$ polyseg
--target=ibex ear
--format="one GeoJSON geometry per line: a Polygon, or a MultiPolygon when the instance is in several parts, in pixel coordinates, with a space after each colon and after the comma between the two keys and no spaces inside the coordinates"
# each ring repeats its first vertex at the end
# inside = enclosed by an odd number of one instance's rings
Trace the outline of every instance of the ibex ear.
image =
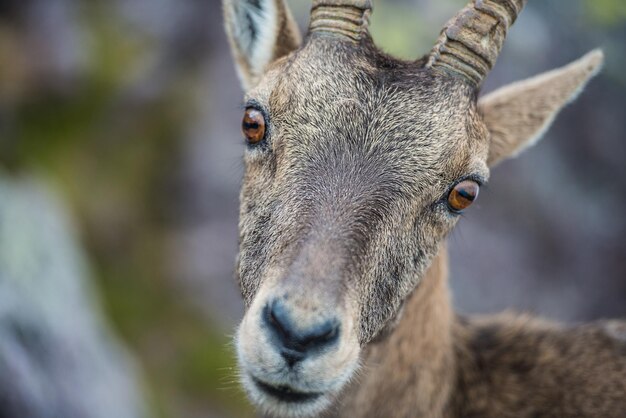
{"type": "Polygon", "coordinates": [[[510,84],[480,99],[478,103],[478,108],[491,135],[488,163],[491,167],[504,159],[515,155],[538,141],[551,124],[558,112],[578,95],[590,78],[598,72],[603,61],[603,53],[599,50],[594,50],[579,59],[565,66],[528,79],[510,84]]]}
{"type": "Polygon", "coordinates": [[[301,37],[295,21],[283,0],[223,0],[226,29],[241,81],[245,90],[255,85],[270,63],[294,50],[300,45],[301,37]]]}

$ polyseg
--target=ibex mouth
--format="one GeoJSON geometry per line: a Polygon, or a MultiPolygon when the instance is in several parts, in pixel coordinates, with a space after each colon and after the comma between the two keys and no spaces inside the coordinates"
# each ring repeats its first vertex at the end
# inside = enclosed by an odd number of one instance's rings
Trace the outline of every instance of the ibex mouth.
{"type": "Polygon", "coordinates": [[[335,400],[337,395],[353,375],[358,367],[360,350],[351,315],[338,308],[334,308],[322,303],[314,304],[313,291],[307,294],[308,299],[299,296],[296,292],[286,293],[286,286],[281,282],[274,287],[262,287],[244,317],[237,333],[236,346],[242,383],[251,400],[268,415],[293,418],[316,417],[335,400]],[[336,319],[343,316],[342,322],[336,319]]]}
{"type": "Polygon", "coordinates": [[[266,394],[276,398],[281,401],[292,403],[301,403],[315,400],[321,396],[321,393],[309,392],[300,392],[295,390],[288,386],[281,385],[277,386],[266,383],[258,379],[253,377],[253,381],[260,390],[266,394]]]}

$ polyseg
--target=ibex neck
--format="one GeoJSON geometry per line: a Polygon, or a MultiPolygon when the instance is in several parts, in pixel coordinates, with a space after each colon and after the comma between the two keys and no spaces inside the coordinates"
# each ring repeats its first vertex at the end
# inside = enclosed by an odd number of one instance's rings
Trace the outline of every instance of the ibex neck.
{"type": "Polygon", "coordinates": [[[436,418],[441,416],[450,396],[453,383],[456,379],[453,348],[452,330],[453,316],[447,282],[447,249],[443,245],[420,284],[406,302],[402,316],[394,330],[383,340],[372,344],[366,348],[362,376],[356,383],[343,406],[350,414],[344,416],[374,417],[391,416],[397,417],[422,416],[436,418]]]}

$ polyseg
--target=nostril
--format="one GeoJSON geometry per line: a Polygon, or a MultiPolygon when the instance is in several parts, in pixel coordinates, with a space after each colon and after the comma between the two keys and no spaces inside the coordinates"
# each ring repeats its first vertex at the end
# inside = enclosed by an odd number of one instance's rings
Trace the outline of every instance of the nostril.
{"type": "Polygon", "coordinates": [[[320,340],[324,342],[329,342],[337,338],[339,334],[339,326],[337,325],[333,325],[332,328],[327,331],[327,332],[320,336],[320,340]]]}
{"type": "Polygon", "coordinates": [[[338,338],[339,332],[339,325],[334,322],[328,321],[312,329],[304,336],[300,342],[302,345],[308,348],[312,348],[318,346],[324,346],[329,344],[338,338]]]}
{"type": "Polygon", "coordinates": [[[285,311],[284,308],[277,303],[273,302],[264,307],[264,313],[265,321],[269,324],[271,328],[278,332],[282,340],[287,340],[292,339],[292,334],[290,324],[285,311]]]}

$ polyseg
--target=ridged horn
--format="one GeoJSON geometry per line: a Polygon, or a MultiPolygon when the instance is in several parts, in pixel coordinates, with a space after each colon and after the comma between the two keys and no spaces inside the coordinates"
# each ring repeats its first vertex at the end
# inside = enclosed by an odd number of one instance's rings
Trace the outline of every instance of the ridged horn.
{"type": "Polygon", "coordinates": [[[368,34],[369,17],[372,9],[372,0],[313,0],[309,28],[309,33],[322,33],[332,36],[348,39],[357,42],[362,38],[368,34]]]}
{"type": "Polygon", "coordinates": [[[476,87],[480,86],[485,77],[494,65],[501,49],[509,28],[514,22],[528,0],[474,0],[446,24],[437,42],[431,52],[426,67],[440,68],[458,75],[466,79],[476,87]]]}

